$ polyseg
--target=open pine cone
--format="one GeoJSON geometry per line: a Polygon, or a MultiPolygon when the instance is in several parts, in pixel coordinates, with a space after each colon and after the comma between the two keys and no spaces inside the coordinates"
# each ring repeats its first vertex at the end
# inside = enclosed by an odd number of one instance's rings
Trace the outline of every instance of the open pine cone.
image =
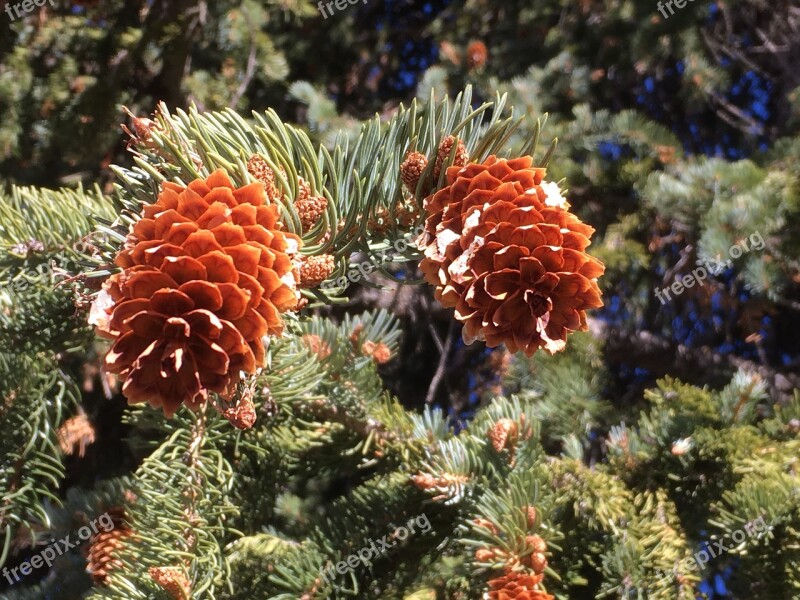
{"type": "Polygon", "coordinates": [[[552,596],[541,590],[535,589],[542,579],[542,575],[528,575],[514,572],[510,572],[498,578],[489,581],[490,590],[487,596],[492,600],[554,600],[552,596]]]}
{"type": "Polygon", "coordinates": [[[187,187],[165,182],[156,203],[144,207],[143,217],[132,229],[125,247],[114,261],[124,270],[110,278],[104,286],[106,297],[97,303],[106,305],[105,318],[95,319],[101,334],[116,340],[105,360],[106,369],[124,378],[123,392],[130,402],[148,402],[171,417],[183,402],[194,409],[207,400],[208,391],[231,393],[243,372],[252,373],[265,363],[264,335],[281,333],[284,325],[280,313],[297,307],[297,283],[291,256],[301,245],[298,236],[280,231],[277,205],[269,205],[262,181],[236,189],[222,169],[205,179],[194,180],[187,187]]]}
{"type": "Polygon", "coordinates": [[[467,344],[483,339],[490,348],[504,343],[510,352],[522,351],[529,356],[542,347],[552,354],[564,349],[569,332],[588,329],[585,310],[602,306],[597,279],[604,271],[603,263],[585,253],[594,229],[580,221],[570,210],[556,183],[543,182],[545,169],[533,168],[531,156],[508,160],[492,156],[484,162],[449,168],[447,172],[448,185],[425,199],[426,229],[416,242],[424,256],[420,266],[427,281],[435,287],[436,298],[446,307],[455,307],[455,317],[464,324],[463,337],[467,344]]]}

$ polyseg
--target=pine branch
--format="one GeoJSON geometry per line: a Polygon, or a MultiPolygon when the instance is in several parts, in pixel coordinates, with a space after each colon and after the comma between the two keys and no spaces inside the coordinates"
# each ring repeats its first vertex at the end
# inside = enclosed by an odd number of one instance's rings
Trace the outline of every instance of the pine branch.
{"type": "Polygon", "coordinates": [[[153,567],[181,567],[188,575],[192,596],[213,598],[228,585],[229,573],[223,549],[228,538],[240,535],[226,523],[238,513],[230,498],[233,469],[222,450],[230,440],[231,430],[228,422],[214,411],[201,409],[196,415],[186,408],[164,427],[170,434],[157,450],[151,454],[137,470],[132,481],[135,501],[125,509],[129,512],[133,537],[125,539],[123,546],[116,556],[121,564],[110,573],[107,587],[96,588],[89,597],[93,599],[145,599],[151,597],[159,589],[147,570],[153,567]]]}
{"type": "Polygon", "coordinates": [[[64,476],[63,458],[58,439],[58,429],[76,405],[80,395],[74,383],[54,364],[40,358],[36,360],[23,356],[0,354],[0,396],[3,400],[3,406],[0,410],[0,429],[5,433],[0,442],[0,453],[4,457],[0,470],[0,529],[3,533],[3,541],[0,547],[0,565],[6,565],[13,541],[20,542],[29,536],[31,545],[35,540],[34,532],[37,527],[50,527],[50,517],[45,508],[44,499],[60,505],[58,490],[64,476]]]}

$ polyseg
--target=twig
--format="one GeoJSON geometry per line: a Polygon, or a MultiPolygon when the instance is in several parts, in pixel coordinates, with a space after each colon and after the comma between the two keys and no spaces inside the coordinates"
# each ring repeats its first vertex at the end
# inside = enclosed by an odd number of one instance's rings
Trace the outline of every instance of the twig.
{"type": "Polygon", "coordinates": [[[430,326],[436,343],[440,350],[440,360],[433,378],[432,379],[426,396],[425,403],[429,405],[433,402],[439,386],[444,375],[448,359],[452,346],[455,320],[451,320],[449,325],[446,339],[444,345],[432,325],[430,326]]]}

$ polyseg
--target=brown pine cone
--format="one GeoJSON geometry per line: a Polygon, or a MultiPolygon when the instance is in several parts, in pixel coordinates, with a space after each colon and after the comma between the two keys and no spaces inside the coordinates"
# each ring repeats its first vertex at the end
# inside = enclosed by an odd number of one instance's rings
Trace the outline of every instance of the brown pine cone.
{"type": "Polygon", "coordinates": [[[498,420],[495,424],[491,426],[487,433],[487,435],[491,442],[494,449],[498,453],[507,448],[513,450],[517,440],[518,434],[518,425],[512,420],[507,418],[503,418],[498,420]]]}
{"type": "Polygon", "coordinates": [[[602,306],[597,279],[605,272],[602,263],[585,252],[594,229],[580,221],[569,209],[556,184],[543,182],[544,169],[533,168],[530,156],[509,160],[491,157],[483,163],[473,163],[464,168],[452,167],[447,172],[448,186],[425,199],[426,229],[416,242],[425,255],[420,265],[426,280],[434,286],[437,299],[446,307],[455,307],[455,317],[464,324],[462,335],[467,344],[483,339],[490,348],[504,343],[510,352],[523,351],[528,357],[541,347],[552,353],[563,350],[569,332],[588,329],[585,310],[602,306]]]}
{"type": "Polygon", "coordinates": [[[409,152],[406,157],[400,168],[402,180],[411,194],[415,194],[422,174],[428,164],[428,160],[426,156],[418,152],[409,152]]]}
{"type": "MultiPolygon", "coordinates": [[[[448,161],[452,150],[456,142],[455,136],[449,136],[443,140],[438,149],[433,176],[437,184],[443,167],[446,161],[448,161]]],[[[469,157],[464,142],[459,139],[455,157],[452,164],[453,167],[463,167],[467,165],[469,161],[469,157]]]]}
{"type": "Polygon", "coordinates": [[[323,196],[310,196],[303,198],[299,198],[295,201],[294,205],[300,219],[304,232],[308,232],[317,224],[327,208],[328,204],[328,200],[323,196]]]}
{"type": "Polygon", "coordinates": [[[312,288],[318,286],[329,277],[335,268],[335,261],[333,255],[326,255],[310,256],[304,257],[300,263],[299,274],[299,287],[306,289],[312,288]]]}
{"type": "Polygon", "coordinates": [[[542,575],[530,575],[514,572],[510,572],[489,582],[490,590],[487,596],[493,600],[554,600],[552,596],[535,588],[542,580],[542,575]]]}
{"type": "Polygon", "coordinates": [[[318,336],[313,334],[306,334],[301,337],[304,344],[315,354],[316,354],[319,360],[323,360],[331,355],[331,349],[329,345],[318,336]]]}
{"type": "Polygon", "coordinates": [[[366,356],[370,357],[379,365],[384,364],[390,361],[392,357],[391,351],[387,345],[383,343],[377,343],[370,341],[366,341],[362,346],[362,353],[366,356]]]}
{"type": "Polygon", "coordinates": [[[526,566],[530,567],[535,573],[539,574],[543,572],[547,566],[548,563],[546,557],[543,553],[535,552],[527,556],[526,556],[523,562],[526,566]]]}
{"type": "Polygon", "coordinates": [[[114,261],[124,271],[111,277],[104,286],[105,297],[111,299],[110,318],[97,324],[101,334],[116,340],[105,360],[106,369],[125,380],[123,392],[130,402],[148,402],[171,416],[183,402],[193,409],[206,401],[209,390],[229,395],[240,380],[240,372],[252,373],[265,363],[264,335],[280,335],[284,327],[280,312],[295,309],[299,297],[293,271],[292,255],[298,251],[301,242],[297,236],[281,231],[276,204],[268,205],[263,183],[258,182],[236,189],[224,171],[218,170],[205,180],[195,180],[186,187],[166,181],[156,203],[144,207],[143,217],[132,229],[125,247],[114,261]]]}
{"type": "Polygon", "coordinates": [[[89,539],[87,562],[87,571],[97,585],[105,585],[109,574],[114,570],[121,567],[122,563],[115,555],[124,545],[124,540],[133,533],[127,524],[125,511],[121,508],[111,508],[107,512],[113,524],[113,528],[107,531],[101,530],[89,539]]]}
{"type": "MultiPolygon", "coordinates": [[[[254,155],[249,160],[247,164],[247,169],[252,177],[264,185],[266,195],[270,203],[278,203],[282,196],[273,170],[262,156],[258,155],[254,155]]],[[[285,176],[285,171],[281,173],[285,176]]]]}

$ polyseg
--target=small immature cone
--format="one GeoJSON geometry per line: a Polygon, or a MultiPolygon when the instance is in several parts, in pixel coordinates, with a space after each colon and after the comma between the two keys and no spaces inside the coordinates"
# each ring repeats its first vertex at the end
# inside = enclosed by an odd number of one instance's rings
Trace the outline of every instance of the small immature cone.
{"type": "Polygon", "coordinates": [[[539,535],[526,536],[526,544],[533,549],[533,552],[524,558],[524,563],[532,569],[537,574],[543,572],[547,565],[547,560],[545,554],[547,547],[546,542],[539,535]]]}
{"type": "Polygon", "coordinates": [[[294,204],[301,222],[304,232],[308,232],[317,224],[327,208],[328,204],[328,200],[323,196],[314,196],[296,200],[294,204]]]}
{"type": "Polygon", "coordinates": [[[295,209],[297,210],[304,232],[308,232],[316,225],[327,208],[328,204],[328,200],[323,196],[313,196],[311,185],[301,177],[298,182],[299,187],[298,196],[294,202],[295,209]]]}
{"type": "Polygon", "coordinates": [[[358,324],[353,330],[350,334],[348,339],[354,348],[358,348],[361,335],[363,329],[363,325],[358,324]]]}
{"type": "Polygon", "coordinates": [[[301,177],[298,177],[298,196],[296,201],[301,200],[306,200],[310,198],[312,194],[312,188],[310,183],[301,177]]]}
{"type": "Polygon", "coordinates": [[[362,347],[362,352],[365,356],[369,356],[378,364],[384,364],[390,361],[392,356],[391,351],[387,345],[381,342],[377,343],[370,341],[366,341],[362,347]]]}
{"type": "Polygon", "coordinates": [[[319,286],[324,281],[328,278],[335,268],[334,256],[325,254],[327,255],[311,256],[305,257],[301,263],[299,271],[300,275],[299,284],[301,288],[307,289],[319,286]]]}
{"type": "Polygon", "coordinates": [[[412,481],[417,488],[422,490],[445,489],[466,483],[469,479],[466,475],[455,475],[446,473],[439,477],[428,474],[418,474],[411,477],[412,481]]]}
{"type": "MultiPolygon", "coordinates": [[[[456,143],[456,138],[453,136],[449,136],[442,141],[438,150],[436,160],[434,172],[434,181],[438,182],[442,167],[449,158],[453,148],[456,143]]],[[[455,156],[452,167],[463,167],[468,164],[469,158],[466,147],[463,141],[458,140],[458,143],[455,156]]]]}
{"type": "Polygon", "coordinates": [[[537,514],[536,508],[532,506],[528,506],[526,510],[528,527],[533,528],[536,522],[537,514]]]}
{"type": "Polygon", "coordinates": [[[86,447],[95,442],[95,430],[85,413],[81,413],[64,422],[58,431],[58,436],[59,444],[64,454],[69,455],[77,453],[80,458],[84,456],[86,447]]]}
{"type": "Polygon", "coordinates": [[[494,560],[495,556],[495,552],[493,550],[486,548],[479,548],[475,553],[475,560],[478,562],[488,562],[494,560]]]}
{"type": "Polygon", "coordinates": [[[547,561],[546,556],[542,553],[532,553],[526,557],[527,559],[526,563],[534,572],[538,574],[543,572],[547,566],[547,561]]]}
{"type": "Polygon", "coordinates": [[[400,168],[402,180],[410,193],[415,194],[417,189],[420,178],[428,163],[428,159],[425,155],[418,152],[410,152],[406,157],[400,168]]]}
{"type": "Polygon", "coordinates": [[[498,453],[507,448],[513,450],[517,440],[518,430],[518,425],[512,420],[507,418],[503,418],[499,420],[488,430],[487,435],[491,442],[494,449],[498,453]]]}
{"type": "Polygon", "coordinates": [[[182,568],[174,567],[152,567],[147,571],[151,578],[175,600],[183,600],[191,598],[191,585],[182,568]]]}
{"type": "Polygon", "coordinates": [[[546,541],[541,537],[537,535],[526,536],[526,543],[533,548],[534,552],[539,553],[545,553],[547,549],[546,541]]]}
{"type": "Polygon", "coordinates": [[[470,43],[467,49],[467,65],[469,69],[480,68],[484,66],[488,58],[488,50],[485,44],[481,40],[477,40],[470,43]]]}
{"type": "Polygon", "coordinates": [[[490,531],[495,535],[499,534],[498,533],[498,529],[494,523],[487,519],[481,518],[477,518],[473,520],[475,524],[490,531]]]}
{"type": "Polygon", "coordinates": [[[311,334],[305,334],[301,339],[306,346],[317,356],[319,360],[323,360],[331,355],[331,349],[329,345],[317,335],[311,334]]]}
{"type": "Polygon", "coordinates": [[[247,164],[247,169],[251,176],[258,181],[264,184],[265,190],[267,197],[271,203],[279,202],[282,195],[277,186],[274,172],[263,157],[259,155],[253,155],[249,160],[247,164]]]}

